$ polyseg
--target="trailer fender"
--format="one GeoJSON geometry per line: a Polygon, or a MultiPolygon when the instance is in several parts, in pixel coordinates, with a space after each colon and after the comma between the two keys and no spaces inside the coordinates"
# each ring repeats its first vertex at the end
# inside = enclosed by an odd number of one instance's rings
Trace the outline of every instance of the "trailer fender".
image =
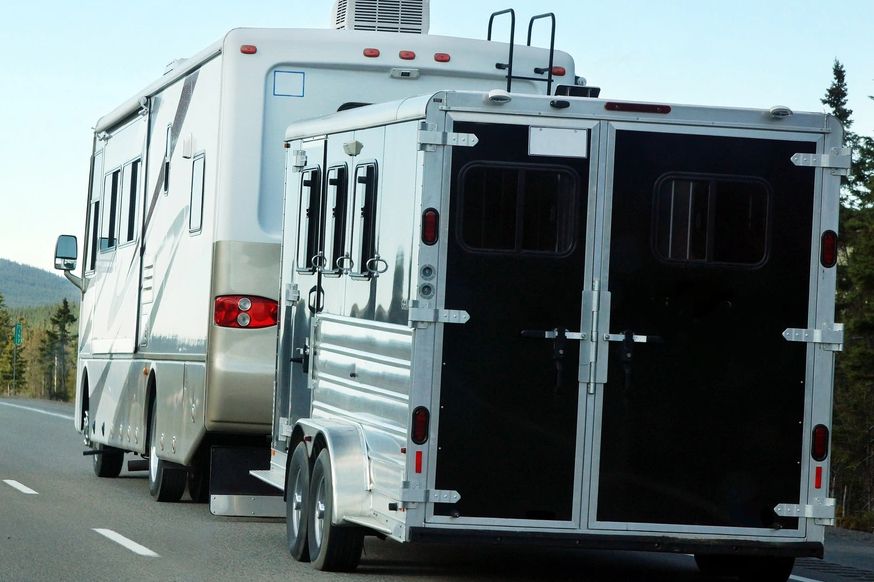
{"type": "Polygon", "coordinates": [[[370,487],[369,468],[366,439],[360,427],[352,423],[331,419],[303,419],[297,422],[305,434],[311,464],[322,450],[327,449],[330,455],[333,487],[333,524],[341,525],[347,517],[368,515],[370,487]]]}

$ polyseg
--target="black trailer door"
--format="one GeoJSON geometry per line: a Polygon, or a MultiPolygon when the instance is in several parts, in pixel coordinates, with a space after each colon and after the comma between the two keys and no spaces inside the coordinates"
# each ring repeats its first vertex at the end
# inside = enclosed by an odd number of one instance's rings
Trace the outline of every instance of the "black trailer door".
{"type": "Polygon", "coordinates": [[[814,169],[794,167],[789,158],[796,152],[815,152],[815,142],[626,130],[615,130],[608,284],[611,295],[610,332],[608,378],[600,393],[601,414],[596,427],[595,448],[598,466],[592,479],[595,512],[588,520],[598,527],[625,527],[628,523],[699,527],[758,528],[776,535],[798,528],[798,520],[777,518],[772,508],[779,503],[799,503],[805,390],[805,344],[787,342],[781,335],[787,327],[808,328],[814,169]]]}
{"type": "MultiPolygon", "coordinates": [[[[530,126],[456,122],[454,131],[475,134],[480,142],[474,147],[455,147],[452,151],[446,296],[446,308],[467,310],[471,319],[464,325],[447,324],[444,331],[435,488],[460,492],[460,503],[435,505],[435,515],[460,518],[550,522],[556,524],[576,519],[573,511],[581,462],[578,456],[579,341],[566,339],[565,329],[578,333],[584,274],[586,215],[590,160],[588,156],[562,157],[529,154],[530,126]]],[[[590,152],[591,130],[581,129],[560,136],[590,152]]]]}

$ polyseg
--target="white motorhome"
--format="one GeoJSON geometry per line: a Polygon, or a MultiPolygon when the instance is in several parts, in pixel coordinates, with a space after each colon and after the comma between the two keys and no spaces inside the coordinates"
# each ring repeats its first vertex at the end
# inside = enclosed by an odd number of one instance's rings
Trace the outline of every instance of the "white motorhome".
{"type": "Polygon", "coordinates": [[[76,246],[71,236],[59,241],[56,263],[82,291],[74,426],[85,434],[98,476],[117,477],[126,451],[136,453],[150,462],[134,461],[129,467],[149,470],[150,493],[159,500],[179,500],[187,483],[193,498],[206,498],[212,445],[265,444],[270,434],[277,323],[285,128],[295,120],[450,86],[471,89],[501,88],[513,80],[515,90],[549,93],[555,83],[567,78],[570,91],[580,91],[571,57],[557,50],[427,34],[428,2],[404,2],[400,12],[389,10],[380,1],[337,3],[336,30],[280,29],[236,29],[193,57],[170,64],[165,74],[96,122],[81,275],[74,277],[76,246]]]}
{"type": "Polygon", "coordinates": [[[842,347],[842,327],[834,323],[835,271],[840,178],[850,164],[839,123],[829,115],[789,111],[715,108],[498,93],[444,91],[294,123],[288,128],[280,320],[271,469],[252,473],[286,494],[288,546],[293,556],[325,570],[349,570],[358,564],[364,534],[377,534],[398,541],[516,543],[693,553],[703,571],[785,581],[797,556],[822,556],[824,527],[833,523],[835,507],[828,488],[834,353],[842,347]]]}

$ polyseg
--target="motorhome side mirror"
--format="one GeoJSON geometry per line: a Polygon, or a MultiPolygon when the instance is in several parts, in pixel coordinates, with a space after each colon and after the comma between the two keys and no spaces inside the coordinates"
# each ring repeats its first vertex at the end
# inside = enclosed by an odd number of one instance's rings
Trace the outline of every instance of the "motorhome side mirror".
{"type": "Polygon", "coordinates": [[[55,252],[55,269],[66,271],[75,270],[77,261],[77,250],[78,252],[77,238],[72,235],[60,235],[57,240],[55,252]]]}

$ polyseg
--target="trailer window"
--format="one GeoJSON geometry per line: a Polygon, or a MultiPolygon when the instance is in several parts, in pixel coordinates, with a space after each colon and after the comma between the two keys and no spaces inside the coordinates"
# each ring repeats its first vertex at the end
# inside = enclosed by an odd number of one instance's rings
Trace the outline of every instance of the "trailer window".
{"type": "Polygon", "coordinates": [[[318,252],[321,227],[322,222],[321,217],[321,168],[311,168],[303,170],[301,177],[298,229],[297,268],[298,272],[314,272],[319,261],[318,252]]]}
{"type": "Polygon", "coordinates": [[[100,239],[100,251],[113,249],[117,243],[117,217],[120,180],[121,170],[116,170],[107,174],[104,181],[103,202],[103,214],[101,222],[100,239]]]}
{"type": "Polygon", "coordinates": [[[200,154],[194,158],[192,165],[192,179],[190,195],[189,214],[189,231],[194,232],[202,230],[203,208],[205,169],[205,154],[200,154]]]}
{"type": "Polygon", "coordinates": [[[765,261],[767,254],[767,231],[770,190],[767,184],[759,179],[727,176],[696,176],[675,175],[662,177],[656,184],[653,236],[655,251],[659,257],[670,262],[689,264],[721,264],[741,266],[757,266],[765,261]]]}
{"type": "Polygon", "coordinates": [[[457,233],[463,245],[470,250],[563,255],[573,250],[575,238],[575,210],[578,180],[576,174],[566,167],[473,162],[464,167],[459,174],[461,218],[457,233]]]}
{"type": "Polygon", "coordinates": [[[103,168],[103,150],[95,153],[93,157],[90,180],[89,209],[85,248],[86,258],[85,257],[86,272],[94,272],[96,265],[97,246],[100,221],[99,213],[101,192],[101,186],[103,182],[100,178],[103,168]]]}
{"type": "Polygon", "coordinates": [[[376,226],[377,186],[378,174],[376,162],[370,162],[356,166],[354,185],[355,191],[352,212],[351,248],[350,252],[352,272],[353,276],[368,277],[379,267],[373,263],[376,258],[376,226]]]}
{"type": "Polygon", "coordinates": [[[347,165],[345,164],[328,168],[325,207],[325,233],[323,245],[323,250],[326,261],[326,271],[336,273],[347,267],[348,260],[341,261],[338,265],[338,260],[344,256],[347,215],[347,204],[348,174],[347,165]]]}
{"type": "Polygon", "coordinates": [[[133,241],[136,237],[136,221],[139,178],[139,173],[140,160],[138,159],[124,166],[120,191],[121,204],[119,233],[119,244],[124,244],[133,241]]]}

